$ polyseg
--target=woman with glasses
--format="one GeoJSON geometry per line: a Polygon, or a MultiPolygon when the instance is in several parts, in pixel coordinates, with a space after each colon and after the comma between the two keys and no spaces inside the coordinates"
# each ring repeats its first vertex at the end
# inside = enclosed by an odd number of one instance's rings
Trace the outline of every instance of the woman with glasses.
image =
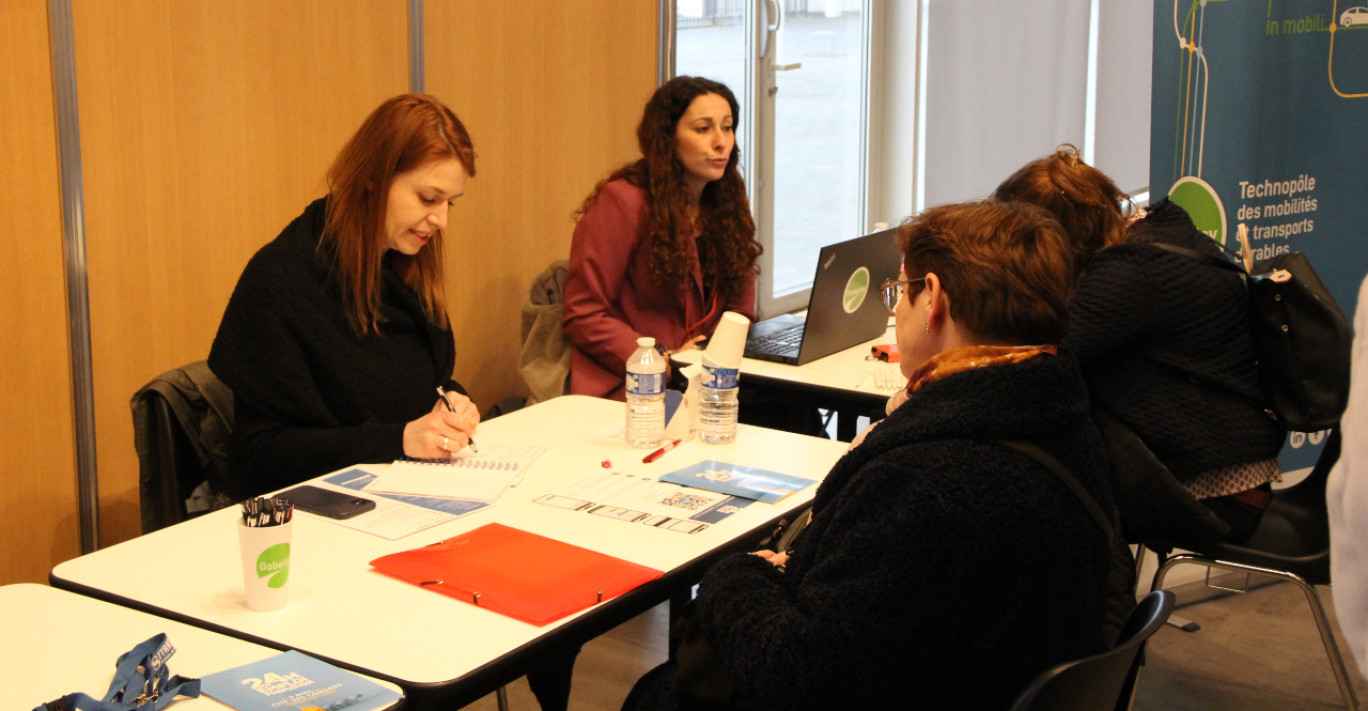
{"type": "Polygon", "coordinates": [[[908,398],[835,465],[816,492],[810,524],[789,551],[734,555],[721,560],[703,577],[691,615],[713,666],[669,662],[644,676],[625,703],[627,709],[717,708],[766,709],[1005,709],[1034,676],[1056,663],[1102,651],[1105,583],[1110,558],[1107,538],[1080,500],[1041,462],[1001,442],[1034,443],[1062,463],[1102,507],[1111,506],[1102,441],[1090,421],[1087,394],[1075,362],[1055,350],[1067,322],[1066,301],[1076,282],[1072,249],[1056,221],[1029,205],[986,202],[933,207],[900,227],[901,273],[884,291],[894,304],[901,369],[909,379],[908,398]]]}
{"type": "MultiPolygon", "coordinates": [[[[890,316],[896,315],[896,307],[909,285],[909,282],[895,277],[887,279],[881,284],[881,291],[883,302],[890,316]]],[[[906,389],[900,389],[888,399],[885,405],[885,414],[890,414],[907,399],[908,393],[906,389]]],[[[868,429],[857,434],[852,443],[852,447],[862,443],[868,429]]]]}
{"type": "Polygon", "coordinates": [[[1164,198],[1142,215],[1128,216],[1121,207],[1128,200],[1109,177],[1078,159],[1076,149],[1067,145],[1050,155],[1027,164],[1000,185],[995,197],[1033,203],[1056,215],[1073,241],[1085,272],[1069,307],[1070,330],[1062,343],[1080,362],[1107,441],[1137,436],[1158,461],[1115,457],[1119,503],[1130,540],[1158,538],[1172,543],[1246,540],[1253,534],[1271,497],[1271,482],[1281,478],[1276,459],[1287,433],[1263,408],[1248,316],[1247,291],[1241,277],[1155,245],[1169,245],[1222,257],[1222,250],[1174,203],[1164,198]],[[1151,503],[1164,491],[1172,516],[1135,517],[1125,495],[1130,479],[1151,503]],[[1150,479],[1174,482],[1161,490],[1150,479]]]}

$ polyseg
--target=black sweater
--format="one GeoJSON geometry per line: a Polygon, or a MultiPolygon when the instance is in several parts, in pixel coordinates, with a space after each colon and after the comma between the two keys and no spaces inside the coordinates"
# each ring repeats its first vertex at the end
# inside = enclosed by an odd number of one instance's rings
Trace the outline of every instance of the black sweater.
{"type": "Polygon", "coordinates": [[[784,573],[756,556],[736,555],[723,559],[704,576],[697,601],[698,618],[714,651],[732,675],[748,709],[1003,709],[1036,674],[1059,662],[1102,650],[1101,625],[1108,550],[1101,529],[1053,473],[1028,457],[988,440],[1033,440],[1059,458],[1105,506],[1110,506],[1104,450],[1089,417],[1086,391],[1072,358],[1051,356],[959,373],[924,386],[837,463],[817,492],[812,523],[799,540],[784,573]]]}
{"type": "Polygon", "coordinates": [[[318,199],[249,261],[229,302],[209,356],[209,367],[235,393],[234,459],[235,485],[230,493],[239,499],[283,487],[353,463],[390,461],[403,454],[402,432],[406,423],[428,413],[437,399],[435,387],[443,384],[464,392],[450,380],[456,356],[452,332],[428,324],[417,297],[390,267],[393,251],[385,259],[381,333],[358,337],[347,322],[338,293],[329,285],[327,271],[316,249],[324,224],[327,199],[318,199]]]}
{"type": "Polygon", "coordinates": [[[1069,306],[1070,325],[1061,347],[1071,350],[1079,360],[1093,400],[1129,425],[1181,482],[1203,471],[1276,457],[1286,433],[1258,404],[1261,397],[1250,331],[1246,288],[1238,275],[1153,246],[1154,241],[1220,254],[1212,239],[1197,230],[1182,208],[1165,199],[1155,205],[1145,219],[1135,224],[1128,242],[1102,250],[1095,256],[1069,306]]]}

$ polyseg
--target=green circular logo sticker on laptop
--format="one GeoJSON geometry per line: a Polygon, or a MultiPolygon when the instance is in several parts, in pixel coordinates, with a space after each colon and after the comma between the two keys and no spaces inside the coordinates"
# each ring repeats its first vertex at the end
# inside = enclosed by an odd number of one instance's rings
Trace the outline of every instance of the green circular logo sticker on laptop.
{"type": "Polygon", "coordinates": [[[843,310],[848,314],[852,314],[860,308],[864,301],[868,292],[870,284],[870,271],[865,267],[860,267],[850,275],[843,292],[842,301],[843,310]]]}
{"type": "Polygon", "coordinates": [[[1227,227],[1225,210],[1218,194],[1208,183],[1196,176],[1183,176],[1170,187],[1169,198],[1187,212],[1198,229],[1209,236],[1219,244],[1224,245],[1226,241],[1227,227]]]}
{"type": "Polygon", "coordinates": [[[261,578],[270,577],[266,584],[270,588],[277,589],[283,587],[288,579],[289,569],[290,543],[279,543],[265,549],[258,557],[256,567],[257,576],[261,578]]]}

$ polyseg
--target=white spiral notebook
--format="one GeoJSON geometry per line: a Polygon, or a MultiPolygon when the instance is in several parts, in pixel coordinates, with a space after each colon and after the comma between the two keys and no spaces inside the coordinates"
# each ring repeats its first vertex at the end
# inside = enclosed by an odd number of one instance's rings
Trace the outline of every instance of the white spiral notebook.
{"type": "Polygon", "coordinates": [[[482,443],[479,454],[464,449],[449,460],[396,460],[365,487],[366,491],[383,493],[438,497],[493,502],[507,489],[518,484],[529,468],[535,464],[546,451],[546,447],[541,445],[493,443],[482,443]]]}

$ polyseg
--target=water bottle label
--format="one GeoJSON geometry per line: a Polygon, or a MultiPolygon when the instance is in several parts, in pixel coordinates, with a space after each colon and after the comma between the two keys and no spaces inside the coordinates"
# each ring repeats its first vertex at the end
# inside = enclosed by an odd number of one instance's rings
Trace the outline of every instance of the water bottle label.
{"type": "Polygon", "coordinates": [[[665,387],[665,377],[663,373],[626,373],[626,389],[629,394],[643,396],[653,396],[663,394],[665,387]]]}
{"type": "Polygon", "coordinates": [[[715,389],[732,389],[738,387],[739,379],[739,369],[715,367],[704,364],[700,381],[702,386],[715,389]]]}

